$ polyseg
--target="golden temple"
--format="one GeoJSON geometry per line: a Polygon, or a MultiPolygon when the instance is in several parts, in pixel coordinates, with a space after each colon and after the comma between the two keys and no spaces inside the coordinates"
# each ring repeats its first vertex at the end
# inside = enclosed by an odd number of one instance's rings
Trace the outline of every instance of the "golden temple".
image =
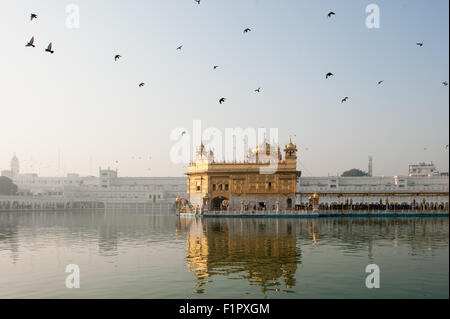
{"type": "Polygon", "coordinates": [[[284,157],[279,147],[272,146],[264,138],[264,142],[253,149],[249,149],[245,161],[216,162],[212,150],[207,152],[202,142],[198,149],[196,161],[190,163],[186,174],[188,178],[187,185],[188,202],[191,207],[202,211],[227,209],[232,210],[278,210],[293,209],[295,200],[296,185],[301,172],[297,170],[297,146],[290,140],[283,150],[284,157]]]}

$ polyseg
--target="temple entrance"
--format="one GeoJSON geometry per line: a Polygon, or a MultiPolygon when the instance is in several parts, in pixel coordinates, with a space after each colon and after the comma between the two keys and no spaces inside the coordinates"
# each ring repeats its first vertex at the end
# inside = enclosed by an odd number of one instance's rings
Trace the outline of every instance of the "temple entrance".
{"type": "Polygon", "coordinates": [[[292,209],[292,200],[293,199],[289,198],[287,200],[287,207],[288,209],[292,209]]]}
{"type": "Polygon", "coordinates": [[[211,204],[211,210],[219,210],[223,209],[223,208],[222,204],[223,200],[227,200],[228,199],[222,196],[220,196],[212,199],[211,204]]]}

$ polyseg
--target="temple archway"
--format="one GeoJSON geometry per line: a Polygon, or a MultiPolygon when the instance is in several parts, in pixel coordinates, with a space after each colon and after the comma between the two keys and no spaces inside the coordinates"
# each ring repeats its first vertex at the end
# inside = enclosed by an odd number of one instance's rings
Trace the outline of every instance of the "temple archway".
{"type": "Polygon", "coordinates": [[[221,210],[223,208],[222,204],[223,200],[228,200],[227,198],[222,196],[218,196],[218,197],[213,198],[211,202],[211,210],[221,210]]]}
{"type": "Polygon", "coordinates": [[[292,206],[293,202],[291,198],[288,198],[287,201],[287,207],[288,209],[292,209],[292,206]]]}

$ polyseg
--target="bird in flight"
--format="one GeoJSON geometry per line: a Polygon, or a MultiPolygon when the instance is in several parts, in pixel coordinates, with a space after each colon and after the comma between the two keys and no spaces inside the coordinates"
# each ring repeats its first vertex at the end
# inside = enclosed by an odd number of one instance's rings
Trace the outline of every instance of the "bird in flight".
{"type": "Polygon", "coordinates": [[[213,67],[214,70],[218,68],[220,66],[216,65],[214,66],[213,67]]]}
{"type": "Polygon", "coordinates": [[[52,49],[52,42],[51,44],[50,42],[48,46],[46,50],[45,48],[45,51],[50,53],[53,54],[54,52],[52,49]]]}
{"type": "Polygon", "coordinates": [[[445,86],[448,86],[448,82],[446,81],[445,81],[441,83],[445,86]]]}
{"type": "Polygon", "coordinates": [[[177,47],[177,50],[181,50],[183,46],[182,44],[181,46],[177,47]]]}
{"type": "Polygon", "coordinates": [[[226,98],[221,98],[219,101],[220,104],[224,103],[226,100],[226,98]]]}
{"type": "Polygon", "coordinates": [[[116,62],[118,60],[123,56],[117,54],[117,56],[116,54],[114,58],[116,62]]]}
{"type": "Polygon", "coordinates": [[[383,80],[382,80],[378,82],[377,85],[377,86],[383,83],[385,81],[383,80]]]}
{"type": "Polygon", "coordinates": [[[26,47],[35,47],[34,42],[34,35],[26,45],[26,47]]]}
{"type": "Polygon", "coordinates": [[[326,74],[326,78],[327,80],[330,76],[334,76],[334,74],[330,72],[326,74]]]}
{"type": "Polygon", "coordinates": [[[142,81],[139,85],[139,87],[144,87],[145,85],[144,81],[143,83],[142,81]]]}
{"type": "Polygon", "coordinates": [[[200,4],[201,0],[193,0],[196,2],[199,4],[200,4]]]}
{"type": "Polygon", "coordinates": [[[348,97],[346,97],[342,99],[341,102],[342,103],[347,101],[348,99],[348,97]]]}
{"type": "Polygon", "coordinates": [[[416,43],[416,45],[419,45],[417,46],[422,47],[424,43],[422,42],[424,41],[416,43]]]}
{"type": "Polygon", "coordinates": [[[38,15],[37,17],[37,14],[31,13],[30,18],[31,22],[33,19],[37,19],[38,15]]]}
{"type": "Polygon", "coordinates": [[[335,15],[335,13],[331,11],[332,12],[329,12],[327,16],[329,17],[327,18],[329,18],[334,15],[335,15]]]}
{"type": "Polygon", "coordinates": [[[183,136],[188,132],[185,131],[184,130],[181,134],[181,136],[183,136]]]}
{"type": "Polygon", "coordinates": [[[250,32],[252,30],[250,28],[246,28],[246,30],[245,28],[243,32],[246,33],[250,32]]]}
{"type": "Polygon", "coordinates": [[[259,93],[261,88],[260,87],[254,90],[254,91],[259,93]]]}

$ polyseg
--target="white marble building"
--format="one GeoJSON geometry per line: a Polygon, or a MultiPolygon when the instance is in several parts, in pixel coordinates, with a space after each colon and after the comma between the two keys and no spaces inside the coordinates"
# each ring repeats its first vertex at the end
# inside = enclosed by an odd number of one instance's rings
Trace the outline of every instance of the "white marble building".
{"type": "Polygon", "coordinates": [[[434,176],[400,176],[348,177],[333,176],[323,177],[301,177],[297,185],[297,192],[390,192],[413,191],[449,191],[449,176],[432,175],[434,176]]]}
{"type": "Polygon", "coordinates": [[[99,169],[99,178],[96,178],[97,183],[90,185],[82,185],[65,187],[64,192],[64,196],[80,196],[99,199],[99,200],[113,202],[137,202],[160,203],[174,203],[177,196],[185,196],[186,192],[186,177],[118,177],[118,170],[104,169],[99,169]]]}
{"type": "Polygon", "coordinates": [[[174,203],[177,196],[185,196],[186,192],[186,177],[119,177],[117,170],[105,169],[99,169],[99,176],[81,176],[77,174],[68,174],[64,177],[42,177],[35,174],[20,174],[18,158],[14,156],[11,162],[11,170],[2,171],[2,175],[12,179],[19,189],[19,193],[23,195],[46,196],[60,196],[70,198],[83,198],[105,202],[160,203],[174,203]]]}
{"type": "MultiPolygon", "coordinates": [[[[64,177],[41,177],[36,174],[20,174],[19,167],[19,161],[15,155],[11,162],[11,169],[3,172],[3,176],[10,177],[19,188],[19,192],[23,194],[30,194],[42,196],[63,196],[73,198],[83,198],[105,202],[169,203],[173,204],[177,196],[185,197],[187,192],[187,177],[120,177],[117,170],[105,169],[99,169],[99,177],[89,176],[84,177],[77,174],[69,174],[64,177]]],[[[321,197],[321,203],[339,203],[342,199],[342,193],[389,193],[396,194],[400,193],[429,192],[436,193],[449,191],[449,174],[440,174],[433,164],[420,163],[408,165],[408,175],[398,176],[380,176],[348,177],[333,176],[317,177],[300,177],[296,187],[297,189],[296,204],[307,202],[308,194],[317,192],[327,194],[321,197]]],[[[431,201],[448,202],[448,195],[443,195],[439,197],[429,196],[424,199],[431,201]]],[[[369,200],[376,202],[383,199],[395,200],[395,196],[378,195],[369,200]]],[[[355,195],[353,195],[354,202],[368,200],[355,195]]]]}
{"type": "Polygon", "coordinates": [[[410,164],[408,167],[408,176],[439,176],[440,174],[433,163],[433,162],[429,163],[421,162],[422,163],[414,164],[410,164]]]}
{"type": "MultiPolygon", "coordinates": [[[[301,177],[297,185],[296,205],[307,202],[308,194],[316,192],[320,194],[320,202],[326,204],[339,204],[346,200],[351,200],[355,203],[367,203],[368,201],[373,204],[385,201],[403,203],[409,203],[414,200],[432,203],[448,203],[449,179],[448,174],[439,174],[436,170],[431,174],[427,174],[403,176],[378,176],[348,177],[335,176],[321,177],[301,177]],[[370,192],[371,196],[367,196],[370,192]]],[[[432,168],[428,168],[430,172],[432,168]]]]}

